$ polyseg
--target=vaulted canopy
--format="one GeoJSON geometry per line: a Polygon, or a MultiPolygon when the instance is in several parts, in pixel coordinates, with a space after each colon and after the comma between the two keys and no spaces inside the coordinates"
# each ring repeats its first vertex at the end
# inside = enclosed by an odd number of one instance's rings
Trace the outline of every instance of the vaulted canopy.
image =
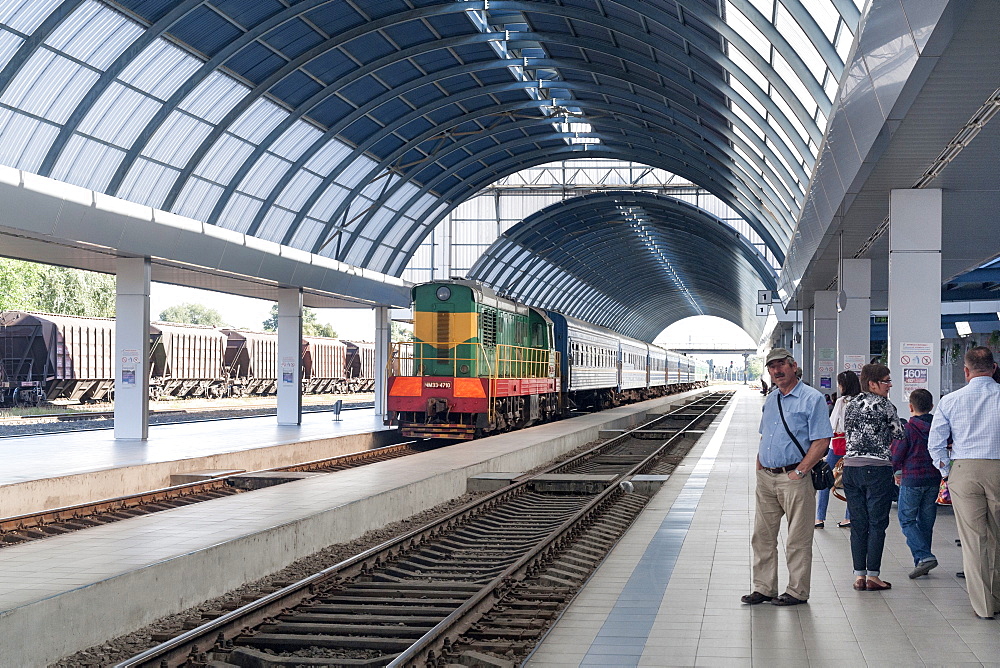
{"type": "Polygon", "coordinates": [[[759,336],[765,320],[755,314],[757,290],[775,288],[776,275],[758,251],[724,222],[696,207],[676,199],[647,193],[609,192],[569,199],[541,210],[509,230],[481,257],[469,276],[490,285],[507,297],[559,311],[649,342],[671,323],[693,315],[713,315],[735,322],[753,336],[759,336]]]}

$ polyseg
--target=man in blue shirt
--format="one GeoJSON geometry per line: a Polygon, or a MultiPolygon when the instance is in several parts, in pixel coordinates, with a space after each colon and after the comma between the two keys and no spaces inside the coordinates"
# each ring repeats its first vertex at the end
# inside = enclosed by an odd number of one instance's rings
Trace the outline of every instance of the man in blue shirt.
{"type": "Polygon", "coordinates": [[[821,393],[799,381],[796,373],[798,366],[788,350],[776,347],[767,355],[765,363],[775,389],[765,399],[760,426],[761,439],[756,464],[756,514],[752,543],[753,553],[753,592],[741,598],[743,603],[753,605],[767,601],[782,606],[802,604],[808,600],[810,590],[813,526],[816,500],[810,474],[812,467],[826,455],[832,433],[826,403],[821,393]],[[786,560],[789,573],[789,582],[784,594],[778,595],[777,537],[782,516],[787,516],[786,560]]]}
{"type": "Polygon", "coordinates": [[[992,352],[988,347],[978,346],[970,349],[964,357],[964,371],[967,385],[941,398],[929,433],[928,450],[932,460],[947,479],[962,548],[964,569],[971,604],[977,617],[992,620],[1000,611],[1000,477],[1000,386],[992,377],[997,368],[992,352]],[[949,437],[954,441],[949,455],[948,446],[949,437]]]}

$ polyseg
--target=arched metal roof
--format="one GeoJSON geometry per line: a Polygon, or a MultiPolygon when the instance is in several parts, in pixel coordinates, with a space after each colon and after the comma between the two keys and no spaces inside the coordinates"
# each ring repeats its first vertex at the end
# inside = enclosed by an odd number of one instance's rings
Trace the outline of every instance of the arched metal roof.
{"type": "Polygon", "coordinates": [[[754,336],[759,336],[765,322],[755,314],[757,289],[774,290],[777,277],[760,252],[723,221],[683,201],[650,193],[612,191],[565,200],[531,215],[499,238],[471,269],[470,277],[485,283],[510,298],[577,317],[649,342],[671,323],[692,315],[713,315],[732,321],[754,336]]]}
{"type": "Polygon", "coordinates": [[[859,0],[304,0],[8,0],[0,5],[0,163],[398,277],[424,237],[447,212],[502,176],[548,161],[591,156],[636,161],[677,173],[718,196],[748,221],[779,261],[783,260],[859,20],[859,0]]]}

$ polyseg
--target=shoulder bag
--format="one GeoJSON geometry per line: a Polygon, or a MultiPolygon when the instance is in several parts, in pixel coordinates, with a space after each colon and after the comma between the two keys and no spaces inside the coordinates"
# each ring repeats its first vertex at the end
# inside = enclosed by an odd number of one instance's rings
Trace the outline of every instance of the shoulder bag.
{"type": "MultiPolygon", "coordinates": [[[[835,482],[833,472],[825,460],[821,460],[816,463],[810,471],[813,485],[816,490],[823,490],[832,488],[835,482]]],[[[806,453],[788,426],[784,416],[783,411],[780,391],[779,389],[778,399],[779,413],[786,432],[805,458],[806,453]]]]}

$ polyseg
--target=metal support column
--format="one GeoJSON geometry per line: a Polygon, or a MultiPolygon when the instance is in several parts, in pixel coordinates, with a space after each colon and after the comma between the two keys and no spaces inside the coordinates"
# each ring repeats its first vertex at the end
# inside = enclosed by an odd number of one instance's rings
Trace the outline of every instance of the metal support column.
{"type": "Polygon", "coordinates": [[[870,349],[871,259],[842,259],[839,281],[840,291],[838,296],[837,341],[838,373],[843,370],[853,370],[860,373],[861,367],[871,360],[870,349]]]}
{"type": "Polygon", "coordinates": [[[814,350],[814,307],[802,308],[802,358],[799,363],[803,371],[803,376],[807,383],[818,388],[818,378],[815,373],[814,350]]]}
{"type": "Polygon", "coordinates": [[[116,298],[115,365],[114,438],[125,440],[146,440],[148,436],[149,348],[150,307],[149,302],[151,269],[149,258],[117,258],[116,263],[116,298]]]}
{"type": "Polygon", "coordinates": [[[814,295],[813,318],[813,355],[814,365],[812,370],[815,381],[814,386],[822,392],[837,392],[836,377],[840,370],[837,364],[837,293],[833,291],[816,291],[814,295]]]}
{"type": "Polygon", "coordinates": [[[376,419],[387,417],[387,376],[390,339],[389,307],[376,307],[375,311],[376,321],[375,344],[375,411],[376,419]]]}
{"type": "Polygon", "coordinates": [[[930,390],[936,403],[941,394],[940,353],[942,260],[941,255],[942,223],[942,191],[938,189],[907,190],[890,190],[888,360],[894,382],[889,397],[894,403],[900,416],[908,416],[908,397],[911,391],[920,388],[930,390]]]}
{"type": "Polygon", "coordinates": [[[301,290],[296,288],[283,288],[278,290],[277,345],[277,421],[279,425],[301,425],[301,351],[302,329],[302,297],[301,290]]]}

